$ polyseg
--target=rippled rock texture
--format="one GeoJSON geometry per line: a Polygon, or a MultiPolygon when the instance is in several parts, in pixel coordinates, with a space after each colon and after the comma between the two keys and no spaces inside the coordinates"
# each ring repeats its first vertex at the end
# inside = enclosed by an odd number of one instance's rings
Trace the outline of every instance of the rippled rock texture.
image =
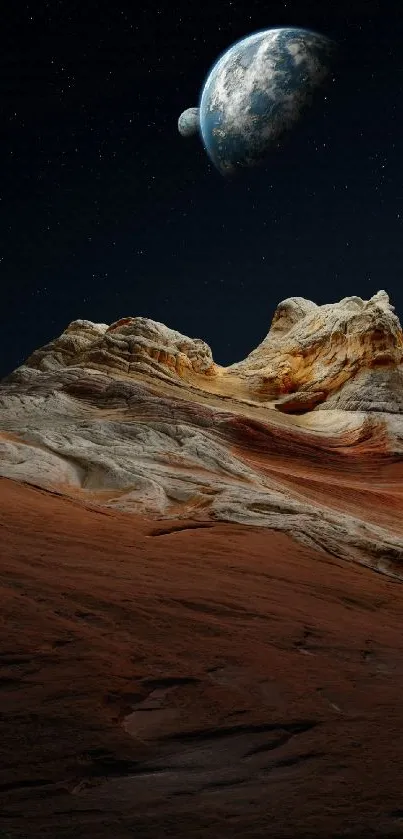
{"type": "Polygon", "coordinates": [[[290,536],[266,528],[223,522],[185,520],[155,521],[113,509],[89,508],[76,499],[0,478],[0,524],[2,645],[0,652],[0,823],[7,836],[35,839],[157,839],[214,839],[333,839],[401,836],[402,812],[403,641],[402,636],[403,592],[400,582],[294,541],[290,536]]]}
{"type": "Polygon", "coordinates": [[[379,571],[400,577],[403,572],[402,476],[403,404],[402,330],[383,290],[366,302],[354,296],[322,307],[301,298],[291,298],[278,305],[267,338],[243,361],[224,369],[215,364],[209,347],[201,339],[192,339],[146,318],[124,318],[110,326],[75,320],[58,339],[39,349],[1,384],[0,391],[0,475],[78,497],[86,503],[144,514],[151,517],[230,521],[285,531],[307,546],[317,545],[331,554],[371,566],[379,571]]]}
{"type": "Polygon", "coordinates": [[[0,657],[0,826],[7,836],[35,839],[154,839],[158,837],[221,839],[380,837],[402,836],[402,774],[403,456],[402,332],[384,291],[367,301],[354,297],[324,307],[296,297],[279,304],[266,340],[244,360],[224,369],[215,364],[208,346],[146,318],[125,318],[110,326],[75,320],[60,337],[38,350],[0,385],[0,601],[3,629],[0,657]]]}

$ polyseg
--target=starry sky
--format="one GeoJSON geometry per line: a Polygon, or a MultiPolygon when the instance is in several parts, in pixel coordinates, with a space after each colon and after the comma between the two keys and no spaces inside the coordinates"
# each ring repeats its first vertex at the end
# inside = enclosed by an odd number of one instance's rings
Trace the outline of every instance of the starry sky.
{"type": "Polygon", "coordinates": [[[0,310],[0,376],[8,374],[36,348],[59,334],[75,318],[110,323],[121,317],[143,315],[210,343],[216,362],[227,365],[244,357],[266,335],[277,302],[297,294],[325,304],[349,295],[370,296],[383,287],[389,292],[398,314],[403,315],[402,253],[403,207],[402,161],[403,111],[402,17],[397,2],[393,8],[375,0],[261,2],[257,0],[147,1],[136,12],[133,3],[116,0],[35,0],[21,4],[16,0],[2,14],[0,42],[0,265],[2,298],[0,310]],[[198,105],[203,82],[219,55],[233,42],[260,29],[281,25],[307,27],[332,37],[340,47],[335,79],[326,99],[305,118],[284,145],[267,160],[265,167],[228,182],[213,168],[198,138],[182,139],[177,130],[177,117],[185,108],[198,105]]]}

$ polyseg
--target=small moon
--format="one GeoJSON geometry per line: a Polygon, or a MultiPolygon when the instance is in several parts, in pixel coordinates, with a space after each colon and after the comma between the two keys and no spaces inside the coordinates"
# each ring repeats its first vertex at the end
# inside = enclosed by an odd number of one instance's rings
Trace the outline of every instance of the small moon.
{"type": "Polygon", "coordinates": [[[178,120],[178,129],[181,136],[186,137],[193,136],[199,132],[200,125],[199,118],[199,107],[191,107],[182,112],[178,120]]]}

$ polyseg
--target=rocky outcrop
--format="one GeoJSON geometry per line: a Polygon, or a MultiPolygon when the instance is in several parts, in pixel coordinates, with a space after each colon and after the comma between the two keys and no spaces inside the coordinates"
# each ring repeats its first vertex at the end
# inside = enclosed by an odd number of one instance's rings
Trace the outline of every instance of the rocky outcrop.
{"type": "Polygon", "coordinates": [[[155,321],[143,317],[123,318],[109,326],[82,320],[73,321],[60,337],[34,352],[19,369],[7,381],[28,380],[30,370],[54,371],[69,367],[78,367],[127,378],[137,378],[142,375],[173,381],[180,385],[190,383],[199,390],[229,397],[247,399],[258,404],[276,402],[278,410],[297,413],[317,409],[340,407],[344,410],[377,410],[389,412],[403,412],[403,338],[401,326],[385,291],[380,291],[367,302],[357,297],[345,298],[338,303],[319,306],[302,298],[290,298],[280,303],[275,312],[269,332],[264,341],[243,360],[224,368],[214,363],[210,347],[200,339],[192,339],[155,321]]]}
{"type": "Polygon", "coordinates": [[[279,304],[267,337],[245,360],[224,368],[214,363],[209,346],[146,318],[123,318],[110,326],[75,320],[61,336],[37,351],[0,385],[0,475],[77,497],[83,503],[135,512],[158,518],[185,518],[200,521],[222,520],[282,530],[307,545],[315,545],[344,559],[357,561],[392,575],[403,576],[402,476],[403,426],[402,331],[385,291],[366,301],[354,296],[324,307],[297,297],[279,304]]]}
{"type": "Polygon", "coordinates": [[[128,317],[119,320],[109,326],[105,324],[97,324],[84,320],[73,321],[60,337],[34,352],[22,366],[43,371],[49,371],[71,366],[78,366],[131,376],[141,372],[158,372],[181,377],[187,370],[208,375],[214,370],[210,347],[201,339],[191,339],[159,323],[143,317],[128,317]]]}
{"type": "Polygon", "coordinates": [[[0,669],[2,735],[0,739],[0,806],[4,835],[39,837],[165,836],[167,830],[177,837],[234,836],[385,836],[401,834],[402,629],[403,527],[402,330],[384,291],[367,301],[354,298],[323,306],[295,297],[278,306],[267,338],[243,361],[224,368],[215,364],[208,346],[146,318],[123,318],[110,326],[78,320],[0,383],[0,527],[2,643],[0,669]]]}
{"type": "MultiPolygon", "coordinates": [[[[366,410],[403,410],[403,375],[401,366],[403,355],[403,338],[401,326],[385,291],[380,291],[367,302],[358,297],[345,298],[338,303],[319,306],[302,298],[290,298],[279,305],[275,313],[269,333],[262,343],[243,361],[230,367],[227,373],[241,378],[248,386],[250,392],[268,399],[285,394],[303,393],[316,394],[306,400],[307,410],[322,402],[322,407],[336,406],[337,400],[327,401],[341,391],[347,383],[351,383],[348,410],[361,410],[361,376],[365,374],[368,385],[363,403],[366,410]],[[388,401],[388,386],[384,387],[381,399],[376,382],[382,379],[387,383],[392,370],[402,395],[396,402],[396,386],[388,401]],[[374,385],[373,399],[370,393],[372,381],[374,385]]],[[[301,402],[296,400],[296,409],[300,410],[301,402]]]]}

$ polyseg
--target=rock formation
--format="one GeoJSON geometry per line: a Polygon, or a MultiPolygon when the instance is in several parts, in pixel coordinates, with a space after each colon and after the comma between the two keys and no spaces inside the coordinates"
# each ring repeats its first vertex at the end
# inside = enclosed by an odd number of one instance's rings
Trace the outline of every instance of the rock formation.
{"type": "Polygon", "coordinates": [[[158,837],[235,839],[397,836],[402,832],[402,746],[403,467],[402,332],[384,291],[366,302],[354,297],[324,307],[296,297],[279,304],[266,339],[245,360],[224,368],[215,364],[208,346],[146,318],[124,318],[110,326],[75,320],[60,337],[39,350],[0,384],[0,600],[3,638],[0,653],[0,810],[3,835],[47,839],[158,837]]]}
{"type": "Polygon", "coordinates": [[[401,497],[403,422],[403,338],[400,324],[384,290],[365,301],[355,296],[322,307],[301,298],[291,298],[278,305],[267,338],[242,361],[225,368],[215,364],[209,346],[144,317],[124,318],[109,326],[81,320],[72,322],[60,337],[34,352],[23,365],[6,378],[0,386],[0,475],[78,497],[85,503],[146,514],[150,517],[229,521],[286,531],[307,545],[315,545],[344,559],[357,561],[397,577],[403,574],[403,526],[401,520],[401,497]]]}
{"type": "Polygon", "coordinates": [[[159,323],[143,317],[123,318],[110,326],[79,320],[72,322],[60,337],[34,352],[20,368],[7,381],[27,381],[30,369],[48,372],[74,367],[79,367],[133,379],[145,374],[191,385],[199,390],[228,396],[246,398],[257,404],[268,403],[286,412],[300,412],[310,410],[314,407],[396,412],[403,408],[402,366],[403,348],[402,328],[385,291],[379,291],[368,302],[356,297],[345,298],[338,303],[320,306],[302,298],[290,298],[280,303],[275,312],[269,332],[263,342],[242,361],[223,368],[214,363],[210,347],[202,340],[189,338],[159,323]]]}

